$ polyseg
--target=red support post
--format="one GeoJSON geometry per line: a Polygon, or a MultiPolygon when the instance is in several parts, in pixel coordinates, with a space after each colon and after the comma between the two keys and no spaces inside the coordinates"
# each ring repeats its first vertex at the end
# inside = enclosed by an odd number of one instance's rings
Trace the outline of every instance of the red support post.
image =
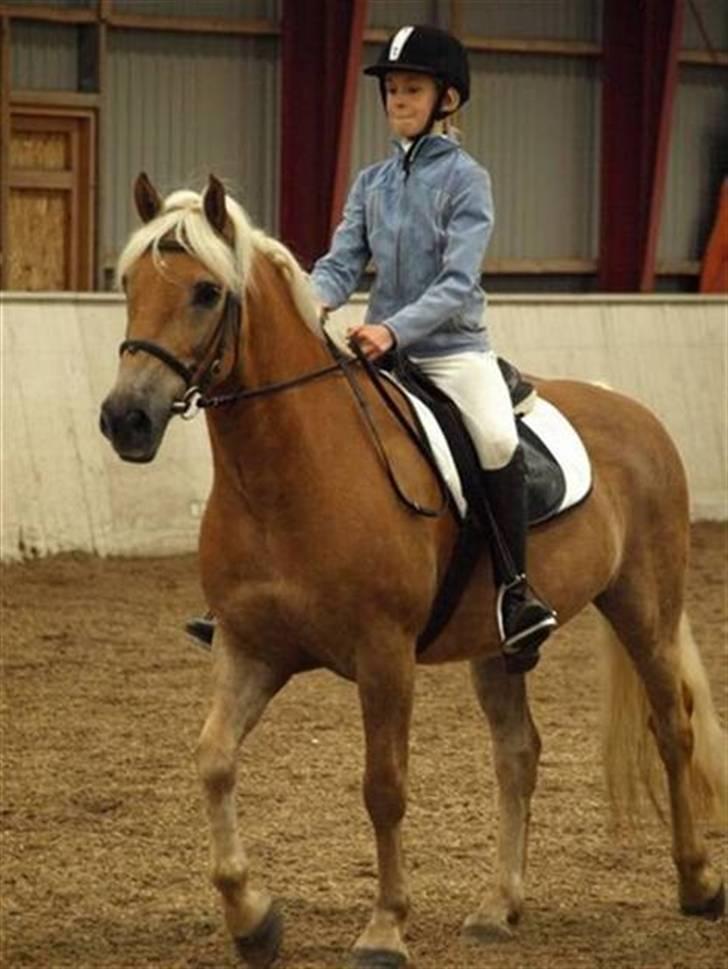
{"type": "Polygon", "coordinates": [[[340,210],[346,187],[356,88],[366,14],[366,0],[283,0],[281,56],[282,68],[280,201],[280,236],[307,269],[328,247],[332,225],[340,210]]]}
{"type": "Polygon", "coordinates": [[[338,224],[345,201],[350,172],[351,146],[353,134],[357,91],[360,75],[364,32],[366,24],[367,0],[352,0],[353,7],[350,21],[349,54],[346,67],[346,75],[340,116],[339,135],[337,148],[334,180],[330,211],[330,236],[338,224]]]}
{"type": "Polygon", "coordinates": [[[664,192],[685,0],[604,0],[601,200],[599,286],[604,291],[651,291],[654,286],[656,250],[664,192]]]}

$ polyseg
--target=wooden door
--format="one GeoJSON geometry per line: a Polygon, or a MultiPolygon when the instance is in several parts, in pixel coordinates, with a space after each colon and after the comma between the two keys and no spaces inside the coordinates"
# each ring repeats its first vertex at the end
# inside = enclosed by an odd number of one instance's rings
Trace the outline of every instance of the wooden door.
{"type": "Polygon", "coordinates": [[[11,108],[11,135],[9,148],[8,261],[6,269],[6,287],[11,290],[84,290],[93,288],[93,228],[94,116],[92,112],[67,113],[40,108],[11,108]]]}

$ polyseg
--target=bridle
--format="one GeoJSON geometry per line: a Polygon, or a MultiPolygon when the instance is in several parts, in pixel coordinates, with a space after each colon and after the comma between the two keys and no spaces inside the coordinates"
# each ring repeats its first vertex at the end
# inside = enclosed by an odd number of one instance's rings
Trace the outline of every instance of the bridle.
{"type": "MultiPolygon", "coordinates": [[[[344,377],[348,383],[396,494],[405,505],[418,514],[428,517],[439,517],[450,508],[449,490],[440,470],[420,432],[404,415],[377,373],[377,369],[365,356],[356,343],[350,344],[356,360],[348,357],[339,349],[326,331],[326,313],[319,322],[325,343],[334,360],[331,364],[288,380],[208,397],[204,392],[219,375],[231,337],[235,354],[229,373],[234,373],[238,362],[240,335],[242,324],[242,305],[237,297],[227,290],[222,312],[201,356],[201,363],[195,368],[189,366],[160,344],[148,340],[126,339],[120,345],[118,354],[144,352],[161,361],[185,382],[185,393],[171,404],[171,413],[190,421],[203,409],[221,407],[245,400],[269,396],[304,385],[328,375],[337,374],[344,377]],[[437,508],[428,508],[409,498],[401,487],[382,442],[366,399],[352,370],[357,364],[361,366],[389,409],[413,442],[435,475],[440,488],[441,500],[437,508]]],[[[163,240],[158,247],[163,250],[185,251],[183,246],[173,240],[163,240]]]]}
{"type": "MultiPolygon", "coordinates": [[[[185,392],[182,398],[172,403],[172,411],[188,420],[198,412],[193,404],[219,375],[224,357],[231,344],[235,355],[229,372],[235,371],[238,358],[241,321],[241,308],[239,300],[228,290],[225,296],[225,301],[218,321],[200,356],[200,365],[190,367],[160,344],[144,339],[125,339],[119,346],[119,356],[127,352],[133,354],[142,351],[158,359],[178,375],[185,382],[185,392]]],[[[159,250],[166,251],[185,252],[184,247],[177,241],[164,239],[159,245],[159,250]]]]}

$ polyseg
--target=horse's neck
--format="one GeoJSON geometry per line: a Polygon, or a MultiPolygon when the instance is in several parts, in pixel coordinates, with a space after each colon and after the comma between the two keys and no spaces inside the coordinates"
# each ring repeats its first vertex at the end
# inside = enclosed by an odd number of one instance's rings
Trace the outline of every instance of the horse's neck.
{"type": "MultiPolygon", "coordinates": [[[[285,390],[254,400],[247,400],[207,412],[215,465],[216,485],[246,492],[257,491],[261,500],[285,487],[285,482],[306,467],[308,473],[315,473],[315,449],[312,445],[323,426],[331,421],[330,392],[324,385],[337,377],[325,377],[300,389],[285,390]]],[[[250,390],[297,378],[330,364],[332,360],[324,345],[305,323],[296,308],[287,283],[267,258],[258,256],[253,271],[253,276],[243,311],[237,385],[250,390]]]]}
{"type": "Polygon", "coordinates": [[[240,378],[248,388],[290,379],[331,362],[323,343],[306,324],[297,308],[288,282],[266,256],[259,254],[254,263],[244,311],[240,378]]]}

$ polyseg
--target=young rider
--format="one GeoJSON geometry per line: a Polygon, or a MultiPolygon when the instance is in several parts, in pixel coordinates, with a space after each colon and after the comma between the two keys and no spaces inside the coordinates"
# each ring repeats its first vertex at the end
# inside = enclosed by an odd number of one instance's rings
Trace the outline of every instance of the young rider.
{"type": "MultiPolygon", "coordinates": [[[[469,67],[465,48],[452,35],[430,26],[405,26],[392,35],[375,63],[363,72],[378,78],[386,115],[396,143],[392,158],[364,169],[355,180],[329,252],[317,262],[310,278],[323,309],[333,309],[348,301],[371,259],[376,271],[365,322],[350,334],[372,361],[393,348],[406,354],[459,406],[483,468],[484,489],[506,551],[494,549],[494,569],[499,587],[498,620],[506,666],[511,672],[524,672],[537,664],[539,646],[556,625],[555,613],[532,592],[525,577],[527,516],[524,464],[509,394],[490,344],[483,320],[485,297],[480,285],[481,265],[494,223],[489,175],[448,134],[447,119],[469,99],[469,67]]],[[[191,620],[187,631],[209,643],[213,627],[208,620],[191,620]]]]}
{"type": "Polygon", "coordinates": [[[390,38],[375,64],[363,72],[378,78],[387,119],[396,143],[392,158],[364,169],[355,180],[329,252],[316,263],[310,279],[324,309],[333,309],[348,301],[370,259],[376,272],[365,321],[350,334],[372,361],[393,348],[408,355],[460,408],[483,468],[483,485],[507,552],[493,555],[498,586],[498,620],[506,666],[513,672],[525,672],[537,663],[539,645],[557,625],[554,612],[532,592],[525,577],[527,516],[524,464],[509,394],[483,323],[485,297],[480,285],[481,265],[493,226],[493,208],[489,176],[448,134],[447,119],[469,99],[469,67],[465,48],[452,35],[431,26],[405,26],[390,38]]]}

